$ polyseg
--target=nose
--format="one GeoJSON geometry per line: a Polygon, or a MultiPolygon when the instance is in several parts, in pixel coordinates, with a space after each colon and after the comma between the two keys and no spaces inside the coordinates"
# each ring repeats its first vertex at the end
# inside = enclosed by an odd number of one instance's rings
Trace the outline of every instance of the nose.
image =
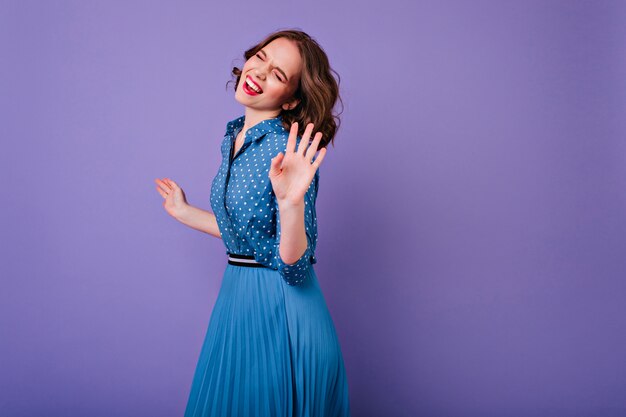
{"type": "Polygon", "coordinates": [[[267,71],[269,70],[269,63],[265,63],[264,65],[257,67],[257,69],[255,71],[255,76],[260,79],[263,80],[265,80],[267,71]]]}

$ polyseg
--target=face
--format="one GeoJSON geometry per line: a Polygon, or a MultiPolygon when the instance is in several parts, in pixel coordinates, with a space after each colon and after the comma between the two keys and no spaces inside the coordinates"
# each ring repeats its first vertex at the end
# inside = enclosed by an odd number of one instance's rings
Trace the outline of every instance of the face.
{"type": "Polygon", "coordinates": [[[291,40],[284,38],[276,38],[245,62],[235,96],[236,100],[245,106],[261,111],[279,111],[283,109],[293,108],[298,102],[292,98],[299,84],[302,65],[300,54],[297,45],[291,40]],[[258,91],[254,91],[246,82],[254,84],[258,91]]]}

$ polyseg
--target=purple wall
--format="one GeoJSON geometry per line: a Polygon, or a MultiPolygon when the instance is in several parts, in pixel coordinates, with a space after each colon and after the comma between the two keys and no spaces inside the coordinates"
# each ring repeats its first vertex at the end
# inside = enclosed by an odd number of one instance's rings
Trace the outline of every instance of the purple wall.
{"type": "Polygon", "coordinates": [[[318,205],[319,235],[316,270],[340,337],[347,367],[353,416],[509,416],[626,416],[626,36],[626,1],[388,2],[368,7],[362,2],[211,2],[11,1],[0,1],[0,111],[1,163],[0,416],[182,416],[197,358],[226,263],[222,241],[179,224],[165,213],[153,179],[170,176],[183,187],[191,203],[209,210],[209,185],[219,165],[219,146],[227,121],[244,112],[225,85],[243,50],[276,29],[295,27],[307,31],[323,45],[340,76],[345,108],[335,148],[330,149],[321,171],[318,205]]]}

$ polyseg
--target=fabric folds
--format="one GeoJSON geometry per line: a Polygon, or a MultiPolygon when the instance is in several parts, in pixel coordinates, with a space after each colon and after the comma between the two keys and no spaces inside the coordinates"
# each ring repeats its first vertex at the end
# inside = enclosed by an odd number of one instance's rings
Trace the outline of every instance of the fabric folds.
{"type": "Polygon", "coordinates": [[[253,268],[227,264],[219,294],[215,303],[194,375],[184,417],[216,416],[245,417],[346,417],[350,415],[347,382],[342,355],[333,323],[313,268],[307,269],[308,278],[298,286],[289,286],[275,269],[253,268]]]}

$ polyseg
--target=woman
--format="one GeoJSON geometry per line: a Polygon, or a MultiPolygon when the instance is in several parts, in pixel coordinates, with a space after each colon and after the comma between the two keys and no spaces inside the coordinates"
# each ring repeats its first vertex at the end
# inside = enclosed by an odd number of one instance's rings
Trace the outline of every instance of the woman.
{"type": "Polygon", "coordinates": [[[170,179],[157,179],[157,189],[163,197],[165,210],[183,224],[223,239],[228,255],[228,261],[192,382],[185,417],[198,416],[350,416],[348,388],[343,359],[334,326],[314,271],[317,224],[315,205],[319,180],[319,167],[337,129],[332,110],[338,96],[338,83],[332,76],[327,56],[316,41],[302,31],[286,30],[273,33],[246,52],[244,69],[232,68],[236,81],[235,99],[245,106],[245,115],[228,122],[221,148],[223,161],[211,187],[211,205],[213,213],[188,205],[181,187],[170,179]],[[315,124],[321,129],[311,138],[315,124]]]}

